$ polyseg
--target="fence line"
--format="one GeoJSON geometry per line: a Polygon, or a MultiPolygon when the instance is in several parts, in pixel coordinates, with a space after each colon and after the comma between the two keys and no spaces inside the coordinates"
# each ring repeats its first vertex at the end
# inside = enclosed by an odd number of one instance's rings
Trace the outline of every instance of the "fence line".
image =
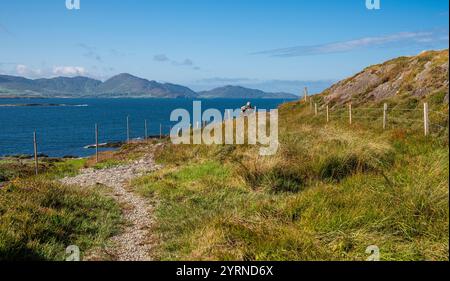
{"type": "MultiPolygon", "coordinates": [[[[382,120],[382,127],[384,131],[389,125],[389,123],[407,123],[409,124],[414,123],[423,124],[424,134],[427,137],[430,133],[430,126],[434,126],[443,129],[448,129],[449,124],[449,115],[447,114],[429,109],[428,103],[423,103],[423,110],[419,109],[389,108],[388,104],[384,104],[382,108],[374,107],[354,107],[350,102],[347,106],[343,105],[334,107],[331,107],[327,104],[319,107],[317,103],[314,103],[314,114],[315,118],[324,115],[326,116],[326,123],[330,122],[333,118],[336,119],[348,118],[348,122],[351,126],[354,120],[373,120],[375,121],[382,120]],[[421,117],[398,117],[391,114],[398,111],[403,112],[419,112],[424,115],[421,117]],[[435,121],[441,124],[434,123],[434,120],[430,122],[430,117],[437,116],[444,117],[445,120],[435,121]],[[368,114],[375,114],[380,111],[380,116],[358,116],[358,113],[368,112],[368,114]],[[446,126],[442,126],[445,121],[446,126]],[[322,111],[318,112],[320,108],[322,111]]],[[[310,107],[310,112],[313,112],[311,105],[310,107]]]]}
{"type": "MultiPolygon", "coordinates": [[[[310,98],[310,111],[317,117],[326,116],[327,123],[335,119],[347,118],[350,125],[354,123],[353,120],[365,120],[382,121],[382,127],[385,131],[389,127],[394,126],[400,123],[404,124],[419,123],[423,124],[425,137],[430,134],[430,127],[444,129],[448,129],[449,115],[441,112],[430,110],[425,102],[423,110],[415,109],[389,108],[386,103],[383,108],[371,107],[355,107],[350,104],[335,107],[331,107],[327,104],[321,106],[317,103],[312,103],[310,98]],[[392,113],[397,111],[408,112],[419,112],[423,113],[422,118],[407,118],[392,116],[392,113]],[[445,118],[440,125],[430,120],[430,116],[437,115],[445,118]],[[378,116],[359,116],[358,111],[367,112],[370,114],[381,114],[378,116]],[[445,121],[446,126],[442,126],[445,121]]],[[[123,122],[117,121],[94,123],[94,130],[93,135],[96,161],[98,161],[99,143],[103,140],[109,142],[116,141],[129,142],[133,140],[131,135],[132,129],[130,122],[130,117],[128,114],[123,122]],[[109,132],[107,135],[102,134],[102,128],[107,127],[109,132]]],[[[145,118],[142,122],[142,128],[138,129],[135,128],[135,132],[142,130],[143,139],[159,137],[160,139],[171,135],[172,126],[154,122],[149,122],[145,118]],[[149,123],[155,127],[159,124],[159,135],[148,136],[149,123]]],[[[33,132],[33,139],[35,166],[36,173],[38,173],[38,132],[33,132]]],[[[189,129],[203,129],[208,123],[203,121],[196,124],[190,124],[189,129]]],[[[72,126],[56,127],[60,130],[69,128],[74,129],[76,125],[72,126]]],[[[67,152],[72,152],[80,148],[77,148],[60,150],[67,152]]],[[[178,129],[177,134],[180,135],[181,129],[178,129]]]]}
{"type": "Polygon", "coordinates": [[[392,108],[391,111],[415,111],[422,112],[422,110],[418,109],[404,109],[392,108]]]}
{"type": "Polygon", "coordinates": [[[449,115],[448,114],[444,114],[444,113],[432,110],[428,111],[431,113],[434,113],[444,117],[449,117],[449,115]]]}
{"type": "MultiPolygon", "coordinates": [[[[148,133],[149,123],[147,119],[143,120],[143,124],[142,128],[143,138],[140,136],[132,138],[132,128],[129,115],[127,115],[122,125],[119,125],[121,121],[110,121],[98,123],[94,123],[93,138],[96,144],[85,144],[86,146],[90,146],[95,149],[95,158],[97,163],[99,160],[99,149],[101,146],[101,139],[106,143],[117,142],[127,143],[137,139],[143,139],[145,140],[151,137],[154,138],[158,137],[161,139],[170,135],[171,133],[172,126],[159,123],[159,134],[150,136],[148,133]],[[108,128],[109,133],[105,135],[101,133],[104,127],[108,128]]],[[[41,154],[38,150],[38,144],[44,142],[42,135],[40,136],[36,130],[33,133],[33,154],[36,176],[39,172],[38,167],[39,163],[38,159],[41,154]]],[[[53,153],[58,153],[63,152],[68,156],[82,147],[76,147],[52,150],[53,153]]],[[[80,126],[75,125],[71,126],[56,126],[56,130],[68,132],[72,132],[80,126]]],[[[50,129],[45,129],[41,131],[45,133],[44,135],[55,129],[55,126],[50,129]]],[[[201,128],[205,127],[208,122],[203,122],[201,128]]],[[[134,131],[141,131],[137,129],[134,131]]],[[[49,143],[52,143],[51,139],[49,143]]],[[[156,127],[156,122],[154,126],[156,127]]]]}

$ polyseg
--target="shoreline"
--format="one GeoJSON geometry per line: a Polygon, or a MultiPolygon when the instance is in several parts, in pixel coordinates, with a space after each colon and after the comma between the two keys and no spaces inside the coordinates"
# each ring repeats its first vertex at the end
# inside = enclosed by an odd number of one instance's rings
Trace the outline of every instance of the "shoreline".
{"type": "Polygon", "coordinates": [[[22,104],[0,104],[0,107],[86,107],[89,105],[85,104],[79,104],[75,105],[65,104],[45,103],[26,103],[22,104]]]}
{"type": "MultiPolygon", "coordinates": [[[[78,155],[69,155],[71,154],[60,156],[53,156],[49,154],[43,153],[38,153],[37,157],[47,159],[59,159],[63,160],[68,159],[81,159],[90,157],[95,156],[95,152],[96,144],[89,144],[82,147],[88,151],[93,150],[89,155],[82,156],[78,155]]],[[[104,143],[99,143],[98,146],[99,149],[102,149],[99,153],[106,151],[115,151],[119,149],[128,142],[125,141],[114,141],[110,142],[104,143]]],[[[34,158],[34,154],[23,153],[19,153],[13,154],[0,155],[0,161],[9,159],[26,160],[31,160],[34,158]]],[[[148,136],[146,140],[151,140],[160,139],[160,135],[156,135],[152,136],[148,136]]],[[[144,141],[144,139],[139,138],[137,139],[132,139],[129,143],[136,143],[144,141]]],[[[165,134],[164,138],[168,137],[165,134]]]]}

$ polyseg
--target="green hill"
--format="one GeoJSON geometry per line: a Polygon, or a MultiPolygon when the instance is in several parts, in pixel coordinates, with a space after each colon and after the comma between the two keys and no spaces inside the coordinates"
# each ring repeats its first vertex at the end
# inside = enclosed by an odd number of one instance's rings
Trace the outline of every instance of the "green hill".
{"type": "Polygon", "coordinates": [[[34,80],[16,76],[0,75],[0,98],[5,97],[38,97],[53,98],[51,97],[64,98],[96,97],[105,98],[247,98],[251,99],[266,98],[294,99],[299,97],[294,95],[285,93],[269,93],[259,90],[246,88],[238,86],[227,86],[197,93],[185,86],[169,83],[161,83],[137,77],[127,73],[123,73],[114,76],[103,82],[98,80],[85,77],[63,77],[36,79],[34,80]]]}
{"type": "Polygon", "coordinates": [[[66,98],[95,97],[117,98],[121,97],[126,98],[134,98],[138,97],[145,98],[192,98],[197,96],[197,93],[186,87],[179,85],[167,83],[159,83],[155,81],[151,81],[128,74],[124,73],[110,78],[104,82],[86,77],[60,77],[45,79],[37,79],[33,80],[14,76],[0,75],[0,97],[44,97],[49,98],[53,97],[66,98]]]}
{"type": "Polygon", "coordinates": [[[196,97],[197,93],[186,87],[178,85],[166,83],[162,84],[155,81],[150,81],[124,73],[122,73],[107,80],[98,86],[96,90],[96,96],[101,97],[139,97],[174,98],[182,97],[189,98],[196,97]]]}

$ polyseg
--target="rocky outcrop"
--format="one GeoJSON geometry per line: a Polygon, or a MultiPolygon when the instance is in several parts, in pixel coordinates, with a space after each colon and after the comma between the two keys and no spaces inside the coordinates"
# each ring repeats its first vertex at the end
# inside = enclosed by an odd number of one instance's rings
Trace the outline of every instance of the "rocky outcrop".
{"type": "Polygon", "coordinates": [[[379,101],[397,96],[411,96],[420,98],[435,94],[440,94],[444,93],[442,101],[448,103],[449,81],[448,77],[449,73],[448,50],[441,51],[428,51],[412,57],[402,57],[388,61],[382,64],[371,66],[352,77],[337,83],[323,92],[324,98],[327,103],[334,104],[341,104],[351,102],[356,104],[371,101],[379,101]]]}

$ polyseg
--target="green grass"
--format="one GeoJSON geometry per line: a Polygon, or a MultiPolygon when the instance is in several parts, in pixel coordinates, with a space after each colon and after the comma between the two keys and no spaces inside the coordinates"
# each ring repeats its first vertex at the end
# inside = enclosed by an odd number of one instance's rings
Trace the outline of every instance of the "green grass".
{"type": "Polygon", "coordinates": [[[54,163],[54,165],[49,169],[45,175],[47,178],[51,179],[55,179],[67,177],[71,177],[77,175],[82,168],[85,168],[87,160],[88,159],[82,158],[78,158],[80,159],[69,159],[54,163]]]}
{"type": "Polygon", "coordinates": [[[98,188],[93,189],[63,186],[41,178],[30,178],[28,179],[16,179],[0,190],[0,260],[65,260],[65,248],[71,245],[77,245],[80,249],[82,259],[88,250],[97,247],[102,248],[110,236],[117,232],[120,221],[120,210],[115,201],[105,196],[98,188]]]}
{"type": "Polygon", "coordinates": [[[92,168],[96,169],[97,170],[110,168],[121,165],[125,163],[126,163],[126,161],[122,161],[114,159],[108,159],[103,161],[102,161],[93,165],[92,168]]]}
{"type": "MultiPolygon", "coordinates": [[[[280,107],[280,149],[276,155],[269,157],[258,157],[258,147],[240,146],[168,145],[156,152],[157,161],[165,165],[164,169],[137,180],[133,184],[138,191],[155,202],[157,223],[156,230],[161,238],[155,252],[157,259],[166,260],[365,260],[368,255],[364,252],[369,245],[376,245],[380,248],[382,260],[448,260],[448,233],[449,229],[448,186],[449,168],[448,131],[434,132],[432,136],[423,137],[420,127],[395,127],[383,132],[381,125],[368,119],[355,119],[354,125],[348,126],[345,117],[326,125],[322,117],[312,117],[307,104],[291,103],[280,107]]],[[[409,107],[419,106],[419,102],[410,102],[409,107]]],[[[397,102],[403,107],[407,101],[397,102]]]]}
{"type": "Polygon", "coordinates": [[[114,199],[108,197],[105,187],[98,186],[91,188],[83,188],[75,186],[65,186],[58,184],[56,180],[65,177],[75,176],[82,168],[86,167],[88,159],[40,159],[39,164],[40,175],[34,176],[34,160],[12,159],[0,160],[0,172],[1,180],[6,182],[4,187],[0,189],[0,260],[64,260],[66,246],[77,245],[80,249],[82,259],[94,249],[100,250],[106,247],[107,240],[120,229],[121,223],[121,213],[120,208],[114,199]]]}
{"type": "MultiPolygon", "coordinates": [[[[50,180],[51,179],[57,179],[70,176],[75,176],[82,168],[86,167],[87,159],[83,158],[77,159],[49,159],[43,158],[39,160],[38,169],[40,176],[50,180]]],[[[34,160],[11,158],[9,159],[0,160],[0,182],[5,182],[20,178],[28,178],[35,175],[35,168],[34,160]]]]}

